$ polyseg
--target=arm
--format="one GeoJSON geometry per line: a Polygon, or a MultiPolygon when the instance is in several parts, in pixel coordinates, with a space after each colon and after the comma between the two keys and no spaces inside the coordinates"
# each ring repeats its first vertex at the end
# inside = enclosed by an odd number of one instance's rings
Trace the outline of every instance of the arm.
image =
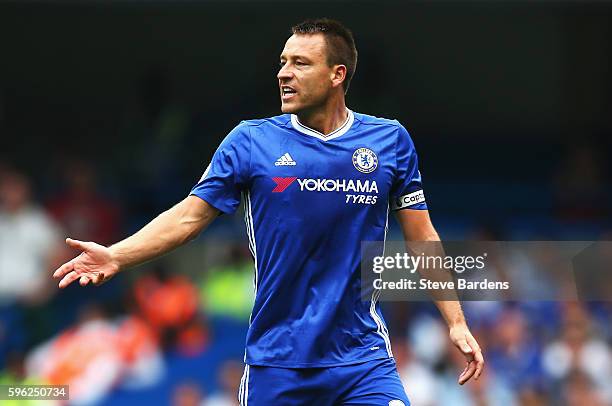
{"type": "Polygon", "coordinates": [[[218,216],[219,211],[197,196],[189,196],[182,201],[161,214],[133,235],[109,247],[105,247],[94,242],[84,242],[67,238],[66,243],[71,247],[82,251],[80,255],[61,266],[54,272],[53,277],[60,278],[59,287],[63,288],[79,278],[82,287],[91,282],[97,285],[105,282],[120,271],[158,257],[193,239],[218,216]]]}
{"type": "MultiPolygon", "coordinates": [[[[477,380],[482,372],[484,365],[484,361],[480,347],[469,330],[459,300],[433,300],[448,325],[450,338],[454,345],[465,355],[467,363],[466,367],[459,377],[459,384],[466,383],[473,375],[477,380]]],[[[405,209],[396,211],[397,218],[403,233],[405,241],[441,241],[432,224],[427,210],[417,210],[405,209]]],[[[442,248],[440,243],[440,249],[435,251],[442,252],[442,248]]]]}

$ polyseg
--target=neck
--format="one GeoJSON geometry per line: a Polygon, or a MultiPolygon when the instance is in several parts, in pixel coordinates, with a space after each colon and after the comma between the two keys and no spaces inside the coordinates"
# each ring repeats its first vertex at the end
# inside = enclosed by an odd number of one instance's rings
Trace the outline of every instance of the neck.
{"type": "Polygon", "coordinates": [[[344,97],[340,98],[332,99],[324,105],[318,108],[308,111],[297,113],[297,116],[300,123],[321,133],[327,135],[339,128],[346,120],[348,115],[344,97]]]}

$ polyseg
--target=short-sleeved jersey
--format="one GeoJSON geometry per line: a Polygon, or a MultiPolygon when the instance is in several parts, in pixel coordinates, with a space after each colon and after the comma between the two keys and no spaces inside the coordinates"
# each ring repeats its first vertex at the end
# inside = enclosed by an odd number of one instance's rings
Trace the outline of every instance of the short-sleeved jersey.
{"type": "Polygon", "coordinates": [[[399,122],[348,111],[348,118],[342,126],[326,136],[301,124],[295,115],[287,114],[265,119],[244,121],[231,131],[216,151],[210,164],[191,193],[201,198],[224,213],[234,213],[243,195],[248,239],[255,264],[255,301],[246,341],[245,363],[252,365],[287,367],[316,367],[345,365],[392,356],[387,328],[377,304],[375,291],[370,301],[363,301],[361,294],[361,243],[365,241],[384,241],[390,209],[426,209],[415,148],[407,131],[399,122]]]}

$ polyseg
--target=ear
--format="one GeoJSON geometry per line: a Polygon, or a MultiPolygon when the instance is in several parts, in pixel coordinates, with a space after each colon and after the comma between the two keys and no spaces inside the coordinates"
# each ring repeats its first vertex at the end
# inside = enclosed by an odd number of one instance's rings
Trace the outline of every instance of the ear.
{"type": "Polygon", "coordinates": [[[334,66],[330,75],[330,78],[332,82],[332,87],[335,87],[342,86],[342,84],[346,78],[347,71],[347,67],[344,65],[334,65],[334,66]]]}

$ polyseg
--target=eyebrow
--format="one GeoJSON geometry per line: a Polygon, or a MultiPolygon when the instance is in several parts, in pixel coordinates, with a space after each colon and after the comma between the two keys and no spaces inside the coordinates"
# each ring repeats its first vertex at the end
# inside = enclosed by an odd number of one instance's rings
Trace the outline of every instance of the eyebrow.
{"type": "MultiPolygon", "coordinates": [[[[313,61],[311,59],[303,55],[301,55],[297,54],[299,55],[293,55],[292,57],[295,59],[302,59],[307,61],[309,62],[313,61]]],[[[280,59],[288,59],[285,55],[281,54],[280,57],[280,59]]]]}

